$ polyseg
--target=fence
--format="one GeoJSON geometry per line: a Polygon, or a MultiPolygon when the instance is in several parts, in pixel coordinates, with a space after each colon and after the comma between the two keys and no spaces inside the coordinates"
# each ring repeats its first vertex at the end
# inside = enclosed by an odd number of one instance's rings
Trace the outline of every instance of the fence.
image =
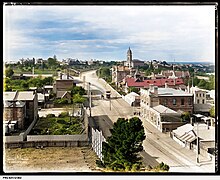
{"type": "Polygon", "coordinates": [[[102,133],[102,131],[98,131],[97,128],[95,131],[92,127],[92,148],[97,155],[100,159],[102,162],[103,157],[102,152],[102,142],[105,142],[106,140],[102,133]]]}

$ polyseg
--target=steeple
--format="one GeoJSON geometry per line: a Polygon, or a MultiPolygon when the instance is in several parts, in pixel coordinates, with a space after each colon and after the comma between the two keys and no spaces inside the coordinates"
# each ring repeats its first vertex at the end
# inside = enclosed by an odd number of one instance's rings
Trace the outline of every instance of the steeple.
{"type": "Polygon", "coordinates": [[[132,66],[132,52],[130,48],[130,46],[127,52],[127,63],[130,69],[132,66]]]}

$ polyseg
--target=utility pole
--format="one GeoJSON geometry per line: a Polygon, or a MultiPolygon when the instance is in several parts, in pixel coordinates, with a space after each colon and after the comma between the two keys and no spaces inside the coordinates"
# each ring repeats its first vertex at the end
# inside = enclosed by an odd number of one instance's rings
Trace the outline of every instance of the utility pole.
{"type": "Polygon", "coordinates": [[[196,163],[199,163],[199,133],[198,124],[199,124],[197,121],[197,144],[196,157],[196,163]]]}
{"type": "Polygon", "coordinates": [[[88,92],[89,100],[89,104],[90,116],[91,118],[91,107],[92,103],[91,100],[92,102],[91,95],[91,91],[90,87],[91,83],[89,81],[88,86],[88,92]]]}

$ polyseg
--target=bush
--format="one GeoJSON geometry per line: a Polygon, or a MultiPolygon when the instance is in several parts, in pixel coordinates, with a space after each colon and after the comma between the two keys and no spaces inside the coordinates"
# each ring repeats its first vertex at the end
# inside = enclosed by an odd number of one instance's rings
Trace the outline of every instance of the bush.
{"type": "Polygon", "coordinates": [[[132,165],[131,171],[136,171],[140,170],[140,164],[136,163],[132,165]]]}
{"type": "Polygon", "coordinates": [[[60,119],[56,121],[58,122],[56,123],[64,124],[68,124],[65,120],[61,119],[60,119]]]}
{"type": "Polygon", "coordinates": [[[96,160],[96,163],[97,167],[101,168],[105,168],[105,165],[103,164],[101,160],[96,160]]]}
{"type": "Polygon", "coordinates": [[[69,113],[67,112],[61,112],[61,115],[60,113],[58,117],[63,118],[69,116],[69,113]]]}
{"type": "Polygon", "coordinates": [[[162,161],[156,168],[163,171],[169,171],[169,166],[168,165],[163,163],[162,161]]]}
{"type": "Polygon", "coordinates": [[[47,117],[48,118],[57,117],[53,114],[47,114],[46,118],[47,117]]]}

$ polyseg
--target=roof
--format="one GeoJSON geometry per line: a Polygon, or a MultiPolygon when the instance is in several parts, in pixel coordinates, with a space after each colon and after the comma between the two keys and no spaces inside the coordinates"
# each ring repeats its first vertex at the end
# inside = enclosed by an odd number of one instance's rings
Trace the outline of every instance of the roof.
{"type": "Polygon", "coordinates": [[[177,114],[177,112],[169,108],[162,105],[158,105],[158,106],[153,107],[153,109],[160,113],[167,114],[171,114],[169,113],[176,114],[177,114]]]}
{"type": "Polygon", "coordinates": [[[33,91],[28,91],[24,92],[19,92],[18,95],[17,100],[33,100],[35,95],[34,95],[33,91]]]}
{"type": "MultiPolygon", "coordinates": [[[[20,101],[16,101],[15,103],[15,107],[24,107],[25,106],[25,102],[20,101]]],[[[5,101],[4,102],[4,107],[13,107],[13,102],[5,101]]]]}
{"type": "Polygon", "coordinates": [[[176,135],[180,137],[184,135],[184,134],[189,132],[193,130],[193,126],[190,124],[186,124],[182,126],[181,126],[174,130],[173,131],[176,135]]]}
{"type": "Polygon", "coordinates": [[[57,91],[57,93],[56,97],[58,98],[62,98],[68,93],[70,92],[68,91],[57,91]]]}
{"type": "Polygon", "coordinates": [[[3,98],[4,100],[13,101],[22,100],[20,101],[24,100],[22,101],[29,100],[33,100],[35,95],[34,96],[34,92],[33,91],[29,91],[19,92],[15,91],[17,92],[4,92],[3,94],[3,98]]]}
{"type": "Polygon", "coordinates": [[[126,97],[133,96],[140,96],[140,95],[134,92],[130,92],[129,94],[125,95],[126,97]]]}
{"type": "Polygon", "coordinates": [[[196,134],[198,134],[199,137],[204,140],[215,140],[215,127],[209,126],[209,129],[208,126],[205,124],[198,124],[198,133],[197,130],[197,126],[196,123],[193,129],[196,134]]]}
{"type": "Polygon", "coordinates": [[[17,92],[3,92],[3,98],[5,101],[10,100],[12,101],[15,97],[16,93],[17,92]]]}
{"type": "Polygon", "coordinates": [[[158,95],[161,96],[193,96],[193,94],[180,90],[175,89],[171,88],[158,88],[158,95]]]}
{"type": "Polygon", "coordinates": [[[194,104],[194,111],[197,112],[209,112],[212,106],[211,104],[194,104]]]}
{"type": "Polygon", "coordinates": [[[179,78],[175,79],[176,80],[169,78],[171,79],[152,79],[141,81],[139,81],[135,78],[126,78],[126,82],[128,87],[148,87],[150,83],[151,84],[155,84],[154,85],[159,87],[164,86],[166,82],[168,86],[171,86],[184,84],[183,79],[179,78]]]}
{"type": "Polygon", "coordinates": [[[53,85],[45,85],[44,88],[47,89],[53,89],[53,85]]]}

